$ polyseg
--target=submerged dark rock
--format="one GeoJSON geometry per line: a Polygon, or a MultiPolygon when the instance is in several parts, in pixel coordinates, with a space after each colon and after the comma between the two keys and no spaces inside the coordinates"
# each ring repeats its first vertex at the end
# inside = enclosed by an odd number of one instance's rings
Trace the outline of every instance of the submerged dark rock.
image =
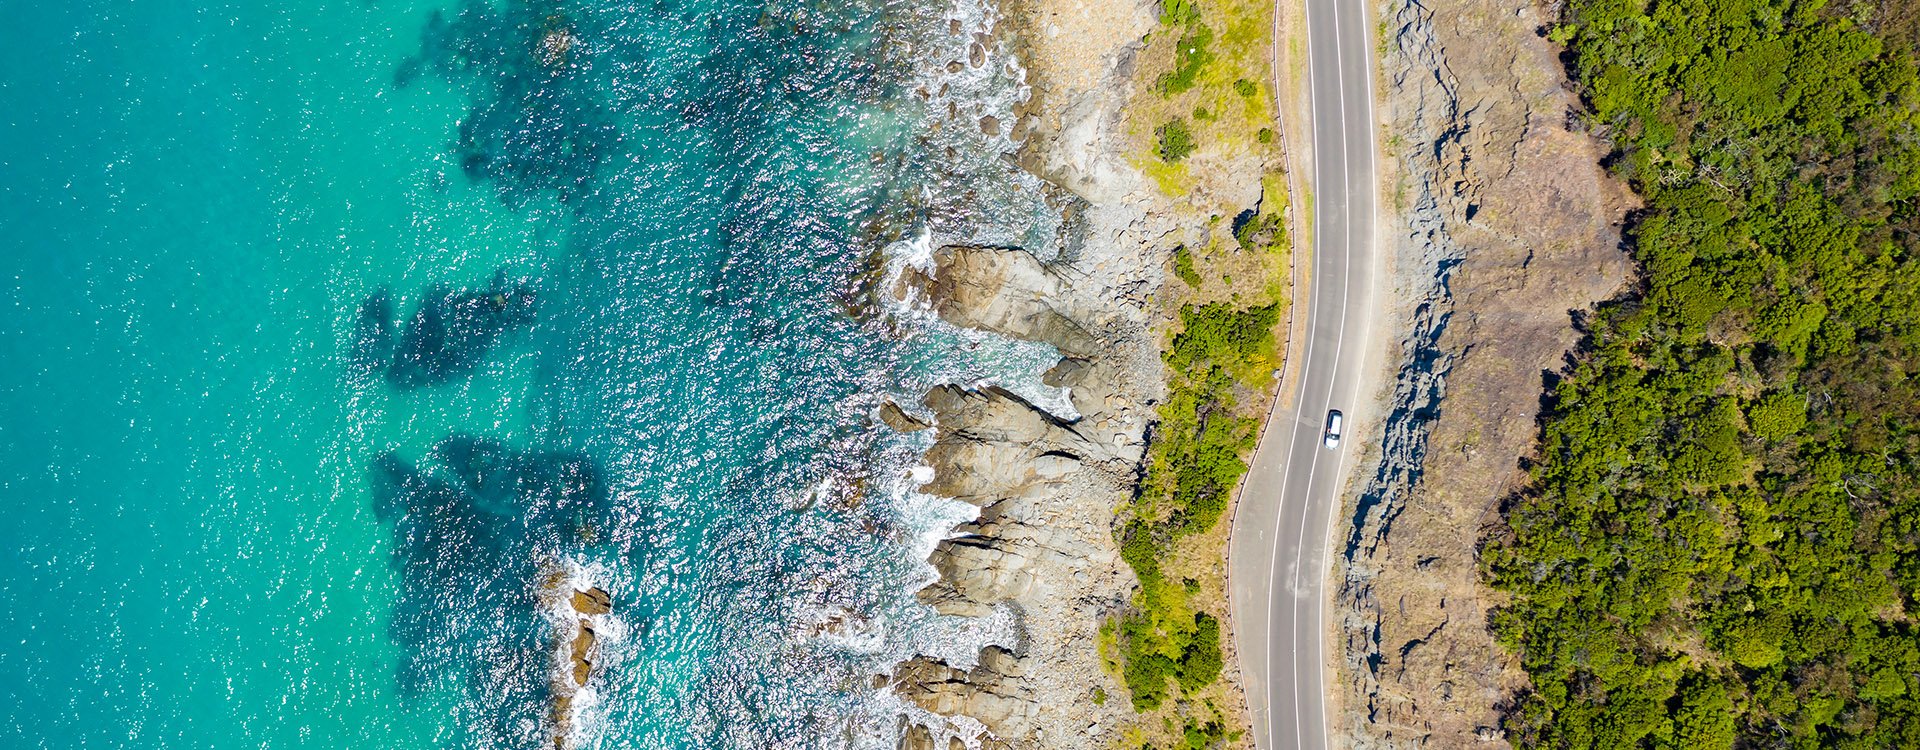
{"type": "MultiPolygon", "coordinates": [[[[418,465],[389,452],[377,458],[374,468],[372,500],[378,518],[391,525],[391,567],[400,574],[400,592],[390,633],[407,655],[399,673],[401,686],[410,690],[423,690],[443,675],[435,667],[472,662],[482,654],[461,652],[476,643],[538,651],[544,637],[531,582],[538,578],[540,561],[585,545],[585,530],[595,525],[607,509],[609,493],[598,469],[585,455],[569,451],[531,451],[512,448],[492,439],[456,435],[440,442],[418,465]]],[[[529,671],[511,684],[540,687],[537,658],[523,667],[529,671]]],[[[525,704],[540,704],[539,695],[519,696],[525,704]]],[[[469,677],[486,679],[483,669],[469,677]]]]}
{"type": "Polygon", "coordinates": [[[403,88],[432,72],[458,84],[471,84],[475,95],[459,127],[456,156],[464,172],[475,181],[492,181],[505,204],[519,206],[550,190],[565,202],[586,191],[601,162],[619,146],[620,134],[600,83],[583,73],[589,65],[586,42],[605,33],[552,2],[513,2],[497,5],[479,0],[466,0],[450,18],[436,10],[422,33],[420,54],[402,62],[395,76],[395,85],[403,88]]]}
{"type": "Polygon", "coordinates": [[[463,291],[439,287],[431,288],[419,303],[400,340],[387,373],[388,381],[403,390],[445,384],[472,373],[509,330],[530,325],[535,319],[537,296],[528,282],[509,283],[501,271],[487,290],[463,291]]]}
{"type": "Polygon", "coordinates": [[[577,453],[519,451],[491,439],[456,435],[442,441],[434,448],[433,455],[457,480],[476,506],[502,516],[533,521],[548,521],[553,516],[598,511],[607,495],[599,472],[589,460],[577,453]]]}

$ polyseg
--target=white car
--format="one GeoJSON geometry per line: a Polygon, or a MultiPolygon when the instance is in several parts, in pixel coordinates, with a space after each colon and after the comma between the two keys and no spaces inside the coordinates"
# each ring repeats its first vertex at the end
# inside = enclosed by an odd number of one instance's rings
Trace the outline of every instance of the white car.
{"type": "Polygon", "coordinates": [[[1329,449],[1337,448],[1341,438],[1343,415],[1339,410],[1330,410],[1327,417],[1324,438],[1325,446],[1329,449]]]}

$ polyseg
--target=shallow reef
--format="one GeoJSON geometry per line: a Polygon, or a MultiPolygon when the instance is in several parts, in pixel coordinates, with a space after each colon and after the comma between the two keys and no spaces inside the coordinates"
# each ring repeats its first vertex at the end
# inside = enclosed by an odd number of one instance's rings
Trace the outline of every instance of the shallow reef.
{"type": "Polygon", "coordinates": [[[349,376],[356,380],[364,379],[386,367],[393,350],[393,310],[390,296],[384,287],[362,301],[357,315],[348,362],[349,376]]]}
{"type": "Polygon", "coordinates": [[[601,86],[591,75],[586,38],[597,35],[580,27],[589,14],[569,11],[567,4],[555,2],[511,2],[500,8],[480,0],[467,0],[449,17],[436,10],[423,31],[420,54],[402,62],[395,76],[395,87],[408,87],[424,75],[433,73],[476,92],[458,131],[457,160],[469,178],[493,181],[503,203],[521,206],[546,190],[567,201],[585,191],[601,162],[617,145],[621,135],[601,86]]]}
{"type": "MultiPolygon", "coordinates": [[[[488,288],[476,291],[432,287],[424,294],[394,349],[386,374],[388,381],[398,388],[409,389],[447,384],[473,373],[510,330],[531,325],[535,319],[538,296],[529,282],[509,282],[503,269],[488,288]]],[[[363,302],[361,332],[356,338],[355,367],[364,367],[371,351],[392,338],[391,324],[379,324],[378,315],[391,315],[390,310],[382,311],[383,291],[363,302]]]]}
{"type": "Polygon", "coordinates": [[[401,586],[389,635],[407,651],[397,675],[401,688],[413,693],[428,690],[445,679],[462,678],[479,711],[480,731],[500,740],[525,739],[542,718],[550,690],[548,650],[553,634],[540,617],[534,586],[543,564],[588,543],[607,508],[609,495],[600,470],[585,455],[570,451],[521,450],[487,438],[456,434],[441,441],[417,464],[388,451],[377,459],[373,472],[375,512],[391,529],[391,567],[400,574],[401,586]],[[483,665],[456,675],[445,667],[458,664],[483,665]]]}

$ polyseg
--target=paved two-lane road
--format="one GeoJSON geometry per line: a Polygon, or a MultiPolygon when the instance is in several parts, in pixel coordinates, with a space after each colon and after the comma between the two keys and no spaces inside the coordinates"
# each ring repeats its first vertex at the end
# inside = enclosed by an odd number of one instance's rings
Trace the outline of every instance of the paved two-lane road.
{"type": "Polygon", "coordinates": [[[1339,647],[1328,640],[1330,553],[1351,456],[1364,436],[1353,418],[1360,399],[1373,393],[1365,366],[1374,300],[1376,181],[1371,37],[1367,0],[1305,0],[1311,112],[1312,245],[1305,293],[1296,295],[1305,318],[1303,346],[1293,348],[1298,361],[1288,363],[1286,381],[1257,451],[1236,515],[1231,565],[1241,666],[1246,679],[1257,747],[1263,750],[1322,750],[1332,745],[1328,707],[1332,661],[1339,647]],[[1335,450],[1324,447],[1323,430],[1330,408],[1348,413],[1345,439],[1335,450]]]}

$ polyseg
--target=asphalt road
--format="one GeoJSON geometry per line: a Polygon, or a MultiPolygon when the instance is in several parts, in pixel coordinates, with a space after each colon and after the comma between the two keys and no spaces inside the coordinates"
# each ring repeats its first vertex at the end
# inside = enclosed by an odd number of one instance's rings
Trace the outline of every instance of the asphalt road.
{"type": "Polygon", "coordinates": [[[1310,188],[1313,230],[1307,294],[1297,296],[1305,315],[1304,346],[1295,347],[1297,362],[1288,362],[1282,393],[1259,444],[1236,514],[1231,564],[1241,664],[1259,749],[1320,750],[1330,747],[1328,698],[1337,643],[1330,643],[1327,612],[1335,528],[1351,457],[1365,438],[1354,418],[1359,399],[1374,393],[1365,366],[1374,300],[1376,180],[1371,33],[1366,0],[1306,0],[1308,75],[1310,85],[1312,170],[1310,188]],[[1348,415],[1339,447],[1327,449],[1322,440],[1328,412],[1337,409],[1348,415]]]}

